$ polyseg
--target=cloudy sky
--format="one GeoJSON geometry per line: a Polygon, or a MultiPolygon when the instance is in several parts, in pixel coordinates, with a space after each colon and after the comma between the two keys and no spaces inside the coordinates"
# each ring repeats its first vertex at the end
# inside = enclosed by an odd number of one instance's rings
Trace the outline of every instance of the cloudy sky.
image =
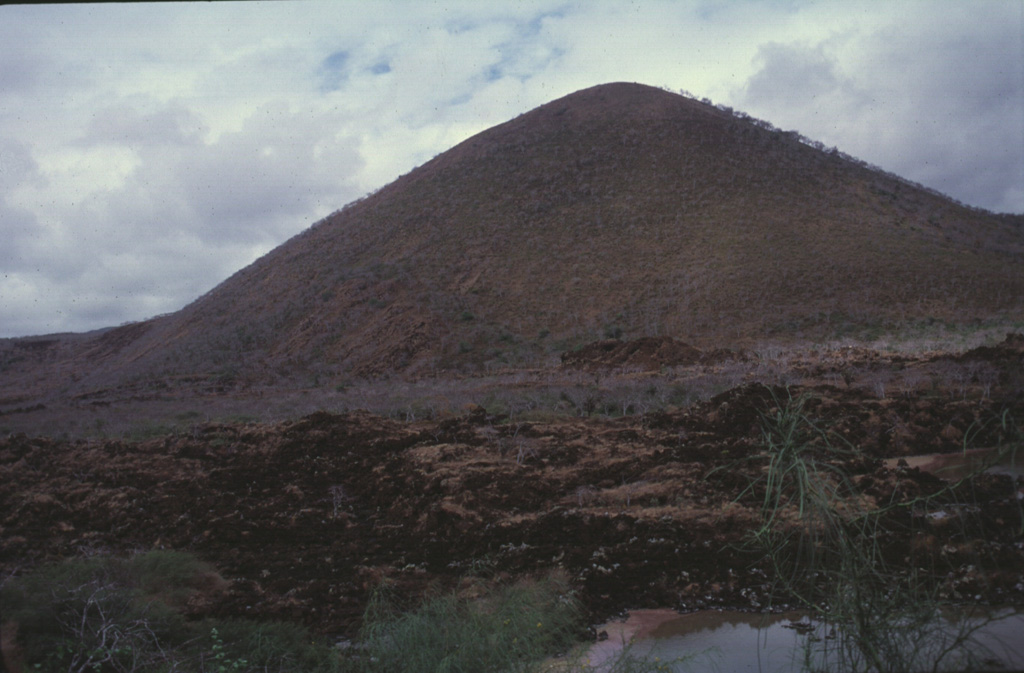
{"type": "Polygon", "coordinates": [[[0,6],[0,337],[95,329],[177,310],[242,267],[346,203],[397,178],[471,135],[575,90],[610,81],[630,81],[690,92],[793,130],[978,207],[1004,212],[1024,213],[1024,0],[847,0],[651,1],[551,0],[472,2],[296,1],[288,2],[0,6]]]}

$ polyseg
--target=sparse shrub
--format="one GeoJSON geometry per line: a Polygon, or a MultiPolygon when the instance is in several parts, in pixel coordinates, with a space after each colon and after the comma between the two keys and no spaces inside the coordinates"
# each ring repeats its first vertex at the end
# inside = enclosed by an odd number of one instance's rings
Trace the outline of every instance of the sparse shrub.
{"type": "Polygon", "coordinates": [[[128,582],[145,596],[158,597],[164,602],[173,605],[182,605],[187,601],[190,595],[209,584],[211,578],[217,578],[214,569],[186,552],[171,550],[156,550],[136,555],[124,562],[129,575],[128,582]]]}
{"type": "Polygon", "coordinates": [[[101,556],[75,559],[44,567],[6,582],[0,589],[3,619],[17,624],[18,643],[30,668],[41,673],[71,671],[77,673],[107,672],[190,671],[200,673],[267,670],[316,672],[338,670],[339,658],[328,647],[314,645],[308,632],[300,624],[262,623],[245,620],[187,621],[179,611],[197,591],[209,591],[219,580],[211,567],[183,552],[153,551],[125,559],[101,556]]]}
{"type": "Polygon", "coordinates": [[[134,442],[139,442],[147,440],[171,435],[179,430],[176,426],[158,423],[147,423],[130,429],[124,433],[124,437],[127,441],[134,442]]]}
{"type": "Polygon", "coordinates": [[[761,500],[761,524],[750,537],[773,567],[776,586],[771,595],[791,596],[826,630],[834,627],[834,638],[808,641],[804,665],[809,670],[861,671],[888,671],[945,670],[951,665],[962,671],[981,663],[973,636],[982,622],[946,610],[949,606],[941,601],[937,579],[920,570],[898,566],[887,560],[879,541],[887,536],[906,536],[890,516],[902,509],[925,508],[942,498],[955,498],[957,483],[929,495],[881,506],[868,505],[852,496],[858,491],[842,466],[852,453],[833,444],[834,437],[804,414],[806,398],[774,398],[774,409],[762,416],[762,452],[742,460],[766,461],[765,469],[741,495],[754,494],[761,500]]]}
{"type": "Polygon", "coordinates": [[[222,620],[217,623],[217,634],[222,648],[213,653],[223,653],[215,671],[219,673],[221,665],[225,671],[293,671],[307,673],[315,673],[341,670],[338,655],[324,644],[317,644],[308,630],[300,624],[288,622],[257,622],[249,620],[222,620]]]}
{"type": "Polygon", "coordinates": [[[337,518],[340,509],[343,504],[349,500],[349,497],[344,486],[341,484],[334,484],[328,489],[333,508],[332,518],[337,518]]]}
{"type": "Polygon", "coordinates": [[[624,335],[624,330],[620,327],[616,325],[609,325],[604,328],[603,332],[604,338],[609,339],[619,339],[624,335]]]}
{"type": "MultiPolygon", "coordinates": [[[[73,560],[50,566],[11,581],[0,592],[6,618],[16,622],[26,661],[38,671],[81,671],[102,670],[125,671],[146,670],[168,661],[164,643],[181,637],[187,629],[182,617],[161,601],[151,599],[139,583],[159,582],[162,562],[148,566],[140,556],[127,560],[95,557],[73,560]]],[[[171,576],[176,578],[181,568],[175,560],[171,576]]]]}
{"type": "Polygon", "coordinates": [[[530,671],[542,658],[571,646],[581,627],[579,607],[565,583],[555,578],[537,582],[527,582],[491,590],[481,600],[468,602],[452,594],[430,599],[414,610],[402,613],[397,608],[395,598],[387,586],[380,587],[375,593],[367,610],[361,637],[362,652],[358,661],[360,670],[376,673],[434,673],[438,671],[530,671]]]}

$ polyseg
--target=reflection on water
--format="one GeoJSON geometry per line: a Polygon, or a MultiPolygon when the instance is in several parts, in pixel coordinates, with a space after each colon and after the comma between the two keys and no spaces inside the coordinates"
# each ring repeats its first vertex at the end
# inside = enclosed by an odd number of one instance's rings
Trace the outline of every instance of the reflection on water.
{"type": "Polygon", "coordinates": [[[591,664],[597,665],[612,658],[624,643],[634,642],[633,654],[657,656],[664,662],[679,658],[686,660],[677,670],[710,671],[741,671],[787,672],[799,669],[801,639],[796,630],[784,627],[800,620],[800,615],[795,613],[766,615],[728,611],[703,611],[682,615],[670,610],[643,610],[630,613],[626,622],[613,622],[602,627],[608,634],[608,639],[593,646],[589,656],[591,664]]]}
{"type": "MultiPolygon", "coordinates": [[[[997,449],[975,449],[946,454],[930,454],[903,458],[911,468],[916,467],[948,481],[956,481],[980,470],[985,470],[989,472],[1009,475],[1014,478],[1024,476],[1024,456],[1013,453],[1004,453],[1001,457],[997,449]]],[[[895,468],[901,459],[891,459],[886,461],[886,467],[895,468]]]]}
{"type": "MultiPolygon", "coordinates": [[[[634,642],[632,653],[667,661],[679,658],[686,660],[674,669],[680,671],[702,671],[780,673],[801,670],[808,642],[820,652],[816,659],[821,667],[820,648],[835,646],[833,641],[798,613],[767,615],[725,611],[705,611],[682,615],[670,610],[641,610],[631,613],[626,621],[613,622],[598,628],[607,632],[608,640],[594,644],[589,653],[590,664],[600,667],[601,662],[608,661],[627,643],[634,642]]],[[[984,649],[986,664],[991,670],[1024,669],[1024,613],[1007,610],[995,615],[993,620],[980,628],[976,635],[977,644],[984,649]]]]}

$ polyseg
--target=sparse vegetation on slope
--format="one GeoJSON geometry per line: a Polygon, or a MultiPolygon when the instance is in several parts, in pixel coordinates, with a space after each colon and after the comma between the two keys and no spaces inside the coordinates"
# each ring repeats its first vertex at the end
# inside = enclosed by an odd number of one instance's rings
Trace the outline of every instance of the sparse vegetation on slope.
{"type": "Polygon", "coordinates": [[[178,313],[81,339],[17,340],[0,349],[12,399],[48,391],[67,396],[157,379],[167,386],[214,391],[241,385],[292,387],[310,378],[338,385],[346,379],[540,366],[573,347],[608,337],[674,336],[698,346],[748,347],[768,339],[787,342],[894,333],[923,319],[965,325],[977,320],[1008,322],[1024,320],[1024,229],[1018,216],[998,216],[964,206],[745,115],[639,84],[611,84],[577,92],[475,136],[282,245],[178,313]]]}

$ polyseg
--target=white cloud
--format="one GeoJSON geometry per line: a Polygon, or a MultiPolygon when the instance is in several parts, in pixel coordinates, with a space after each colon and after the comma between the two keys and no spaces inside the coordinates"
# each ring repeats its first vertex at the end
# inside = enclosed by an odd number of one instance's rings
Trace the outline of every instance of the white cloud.
{"type": "Polygon", "coordinates": [[[0,11],[0,336],[95,328],[178,309],[248,262],[347,202],[398,177],[465,138],[555,98],[598,83],[623,80],[686,89],[792,129],[979,206],[1024,212],[1024,7],[1019,2],[959,3],[890,2],[639,2],[556,0],[508,3],[349,2],[212,3],[8,6],[0,11]]]}

